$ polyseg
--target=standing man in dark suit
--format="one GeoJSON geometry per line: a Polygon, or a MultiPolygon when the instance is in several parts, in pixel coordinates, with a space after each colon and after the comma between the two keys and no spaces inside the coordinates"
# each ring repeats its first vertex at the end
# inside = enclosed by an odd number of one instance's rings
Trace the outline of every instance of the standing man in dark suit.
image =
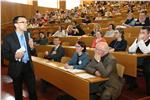
{"type": "Polygon", "coordinates": [[[14,16],[13,23],[15,28],[15,32],[14,32],[11,34],[10,34],[5,38],[3,46],[3,54],[5,58],[9,60],[9,64],[8,73],[11,77],[13,79],[13,83],[15,95],[15,100],[23,100],[22,93],[22,92],[23,83],[24,81],[27,86],[29,94],[29,99],[32,100],[37,100],[37,97],[35,87],[35,78],[34,73],[32,67],[32,65],[31,54],[35,53],[35,50],[33,45],[33,41],[30,37],[27,31],[27,19],[23,16],[16,16],[15,18],[14,16]]]}

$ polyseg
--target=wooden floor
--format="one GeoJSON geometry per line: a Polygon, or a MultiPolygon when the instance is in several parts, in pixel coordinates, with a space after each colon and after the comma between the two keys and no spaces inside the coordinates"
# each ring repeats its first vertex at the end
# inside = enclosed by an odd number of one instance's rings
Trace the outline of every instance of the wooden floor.
{"type": "MultiPolygon", "coordinates": [[[[117,99],[120,100],[136,100],[142,98],[146,96],[145,82],[142,76],[141,76],[137,78],[138,84],[139,87],[136,89],[132,91],[127,90],[127,86],[126,85],[124,86],[121,96],[117,99]]],[[[2,95],[1,100],[15,100],[14,97],[13,87],[12,82],[9,78],[6,77],[7,73],[7,68],[6,66],[2,66],[1,68],[1,72],[2,76],[1,75],[2,82],[1,80],[2,84],[1,83],[2,87],[2,95]]],[[[56,100],[56,99],[59,95],[63,95],[66,93],[62,91],[61,90],[54,86],[51,86],[46,93],[41,93],[40,90],[40,82],[38,79],[36,82],[36,89],[38,97],[38,100],[56,100]]],[[[23,92],[24,100],[28,100],[27,92],[26,91],[26,87],[25,90],[24,88],[25,92],[23,92]]]]}

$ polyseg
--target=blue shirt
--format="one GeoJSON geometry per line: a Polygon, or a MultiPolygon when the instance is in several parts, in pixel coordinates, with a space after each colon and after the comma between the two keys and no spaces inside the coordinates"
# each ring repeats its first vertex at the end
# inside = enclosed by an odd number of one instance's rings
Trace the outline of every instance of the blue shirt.
{"type": "Polygon", "coordinates": [[[22,62],[27,63],[28,60],[29,62],[29,57],[27,47],[26,40],[24,34],[22,34],[22,35],[16,32],[17,36],[19,40],[20,46],[25,48],[25,52],[23,58],[22,57],[22,62]]]}

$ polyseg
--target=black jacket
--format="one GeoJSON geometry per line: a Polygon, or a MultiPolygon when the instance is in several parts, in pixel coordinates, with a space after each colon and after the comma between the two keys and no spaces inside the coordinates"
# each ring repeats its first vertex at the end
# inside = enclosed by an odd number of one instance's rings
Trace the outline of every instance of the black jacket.
{"type": "MultiPolygon", "coordinates": [[[[14,32],[12,33],[7,36],[6,37],[4,40],[3,48],[2,52],[4,57],[5,58],[9,60],[9,64],[8,73],[12,78],[15,77],[19,76],[21,72],[22,66],[23,63],[20,61],[21,62],[17,61],[16,62],[15,55],[16,51],[19,49],[20,49],[21,46],[20,45],[19,40],[17,36],[16,32],[14,32]]],[[[26,31],[24,34],[25,36],[27,47],[29,58],[30,64],[32,68],[32,63],[31,54],[34,54],[35,56],[36,52],[35,49],[30,50],[32,49],[29,47],[28,40],[28,34],[26,31]]]]}
{"type": "Polygon", "coordinates": [[[65,55],[65,52],[63,47],[61,46],[59,46],[56,51],[56,54],[52,54],[53,51],[55,51],[55,47],[51,48],[53,49],[51,50],[46,58],[49,58],[47,59],[52,60],[60,62],[62,57],[65,55]]]}

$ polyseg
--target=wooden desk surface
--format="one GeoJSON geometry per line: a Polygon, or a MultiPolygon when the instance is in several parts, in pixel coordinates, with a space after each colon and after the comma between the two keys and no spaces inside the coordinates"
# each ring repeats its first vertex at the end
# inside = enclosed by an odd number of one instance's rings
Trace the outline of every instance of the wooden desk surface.
{"type": "MultiPolygon", "coordinates": [[[[90,85],[91,83],[102,82],[108,80],[108,78],[95,77],[93,78],[85,79],[80,77],[75,74],[64,70],[57,67],[63,67],[64,65],[64,64],[57,62],[51,62],[45,59],[37,57],[32,57],[34,68],[35,75],[40,78],[46,80],[57,87],[61,89],[67,93],[74,97],[78,100],[89,100],[90,90],[90,85]]],[[[85,73],[87,72],[82,72],[85,73]]]]}
{"type": "MultiPolygon", "coordinates": [[[[119,63],[125,66],[125,72],[124,72],[125,74],[130,76],[137,77],[137,59],[141,57],[150,56],[150,54],[130,54],[127,52],[115,52],[111,53],[116,57],[118,63],[119,63]]],[[[73,57],[72,56],[75,51],[75,47],[73,46],[63,46],[65,50],[65,55],[69,57],[73,57]]],[[[36,46],[37,52],[45,52],[46,50],[50,50],[53,46],[51,45],[47,46],[43,45],[38,45],[40,46],[36,46]]],[[[92,58],[94,57],[94,49],[92,48],[88,48],[87,46],[87,51],[91,59],[92,58]]]]}
{"type": "Polygon", "coordinates": [[[112,52],[112,54],[117,54],[126,55],[138,57],[143,57],[150,56],[150,54],[143,54],[139,53],[131,54],[127,52],[112,52]]]}

